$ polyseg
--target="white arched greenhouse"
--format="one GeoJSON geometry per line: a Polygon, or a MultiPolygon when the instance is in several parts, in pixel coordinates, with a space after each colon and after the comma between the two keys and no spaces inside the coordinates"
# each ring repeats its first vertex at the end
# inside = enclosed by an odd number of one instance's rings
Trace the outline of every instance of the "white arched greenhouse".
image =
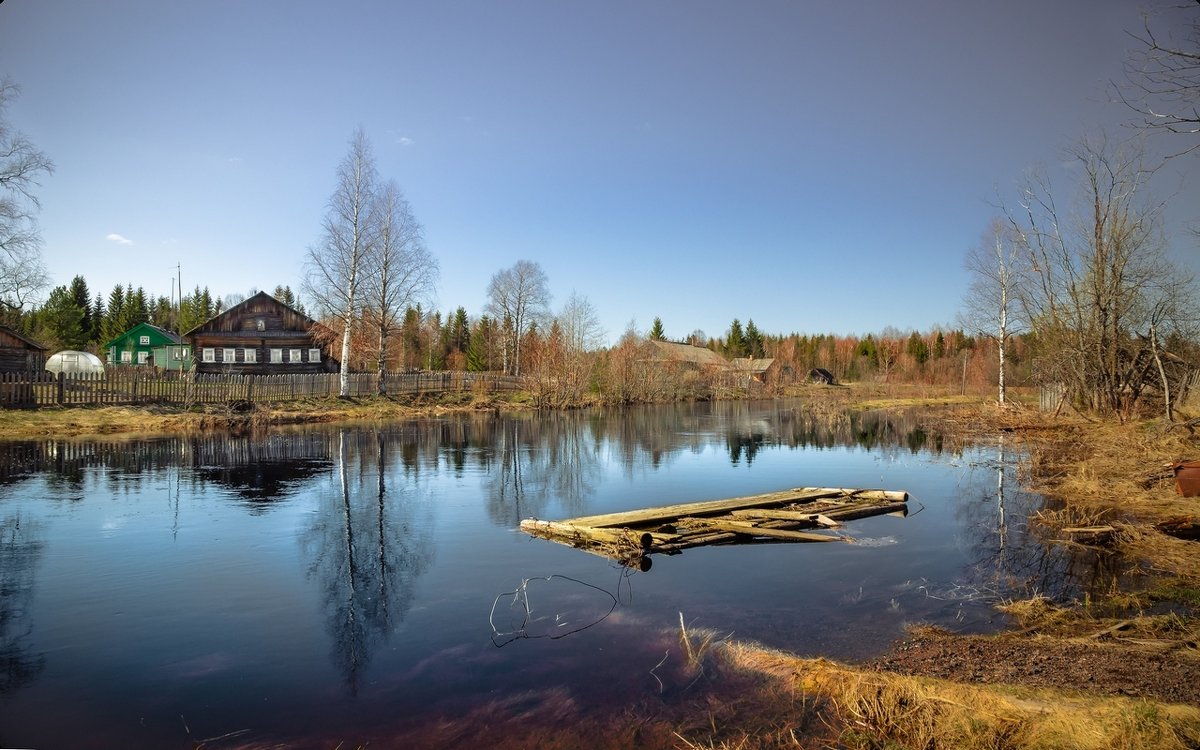
{"type": "Polygon", "coordinates": [[[56,374],[63,373],[71,374],[84,373],[104,373],[104,363],[95,355],[88,352],[69,350],[64,350],[51,355],[46,362],[45,369],[56,374]]]}

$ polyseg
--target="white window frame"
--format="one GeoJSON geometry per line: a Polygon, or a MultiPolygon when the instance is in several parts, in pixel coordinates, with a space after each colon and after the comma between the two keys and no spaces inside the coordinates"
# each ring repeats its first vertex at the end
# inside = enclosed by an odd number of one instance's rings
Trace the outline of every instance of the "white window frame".
{"type": "Polygon", "coordinates": [[[309,362],[321,362],[321,350],[318,348],[308,348],[308,354],[309,362]]]}
{"type": "Polygon", "coordinates": [[[257,351],[253,348],[243,348],[243,361],[246,363],[257,363],[257,351]]]}
{"type": "Polygon", "coordinates": [[[273,364],[278,364],[283,362],[283,350],[280,348],[271,348],[270,351],[270,362],[273,364]]]}
{"type": "Polygon", "coordinates": [[[120,355],[120,361],[123,363],[132,363],[132,352],[129,350],[123,350],[120,355]]]}
{"type": "Polygon", "coordinates": [[[302,362],[302,349],[293,348],[289,350],[289,361],[292,363],[298,363],[302,362]]]}
{"type": "Polygon", "coordinates": [[[202,362],[207,363],[215,363],[215,349],[211,347],[203,347],[201,351],[202,355],[202,362]]]}
{"type": "Polygon", "coordinates": [[[150,337],[147,335],[143,335],[139,337],[139,345],[148,346],[150,343],[150,337]]]}
{"type": "Polygon", "coordinates": [[[231,364],[236,362],[236,349],[229,347],[224,347],[222,350],[222,361],[227,364],[231,364]]]}
{"type": "Polygon", "coordinates": [[[144,365],[148,364],[150,352],[144,351],[138,351],[137,354],[137,361],[138,365],[144,365]]]}

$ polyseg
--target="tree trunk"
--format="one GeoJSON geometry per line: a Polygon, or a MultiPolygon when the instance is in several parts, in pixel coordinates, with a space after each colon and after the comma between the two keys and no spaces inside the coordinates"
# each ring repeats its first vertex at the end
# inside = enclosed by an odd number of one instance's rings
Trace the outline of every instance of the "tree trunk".
{"type": "Polygon", "coordinates": [[[379,333],[378,344],[379,348],[377,372],[377,392],[379,396],[386,396],[385,378],[387,330],[386,326],[381,324],[379,327],[379,333]]]}
{"type": "Polygon", "coordinates": [[[1152,324],[1150,327],[1150,342],[1154,359],[1160,378],[1163,390],[1165,414],[1167,421],[1173,421],[1173,415],[1169,382],[1159,354],[1156,332],[1156,327],[1152,324]]]}

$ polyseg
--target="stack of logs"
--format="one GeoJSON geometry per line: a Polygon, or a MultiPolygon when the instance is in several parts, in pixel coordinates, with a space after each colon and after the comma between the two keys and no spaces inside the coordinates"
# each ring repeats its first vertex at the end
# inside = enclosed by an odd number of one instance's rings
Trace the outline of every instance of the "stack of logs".
{"type": "Polygon", "coordinates": [[[908,494],[900,491],[820,488],[798,488],[753,496],[667,506],[554,521],[526,519],[520,528],[530,534],[577,547],[643,570],[650,569],[648,555],[655,553],[675,554],[692,547],[767,541],[813,542],[851,541],[850,537],[827,531],[840,528],[844,521],[885,514],[906,515],[908,494]]]}

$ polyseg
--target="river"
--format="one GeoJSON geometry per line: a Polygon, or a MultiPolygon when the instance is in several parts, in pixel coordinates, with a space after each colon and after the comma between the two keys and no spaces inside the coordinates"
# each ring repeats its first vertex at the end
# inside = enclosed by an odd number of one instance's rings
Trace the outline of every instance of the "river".
{"type": "Polygon", "coordinates": [[[0,443],[0,746],[50,748],[261,746],[278,741],[315,746],[382,744],[397,732],[515,715],[551,698],[574,705],[614,705],[665,692],[655,664],[678,657],[678,624],[798,653],[851,661],[879,653],[917,621],[969,633],[999,628],[998,600],[1038,593],[1069,599],[1108,582],[1099,562],[1038,541],[1025,522],[1043,500],[1020,489],[1018,450],[997,441],[966,446],[923,430],[914,415],[810,412],[802,402],[772,400],[502,416],[481,413],[373,426],[285,428],[247,437],[206,435],[145,440],[53,440],[0,443]],[[910,492],[910,513],[849,522],[850,544],[768,544],[692,549],[640,571],[518,531],[524,517],[556,518],[759,493],[801,486],[883,488],[910,492]]]}

